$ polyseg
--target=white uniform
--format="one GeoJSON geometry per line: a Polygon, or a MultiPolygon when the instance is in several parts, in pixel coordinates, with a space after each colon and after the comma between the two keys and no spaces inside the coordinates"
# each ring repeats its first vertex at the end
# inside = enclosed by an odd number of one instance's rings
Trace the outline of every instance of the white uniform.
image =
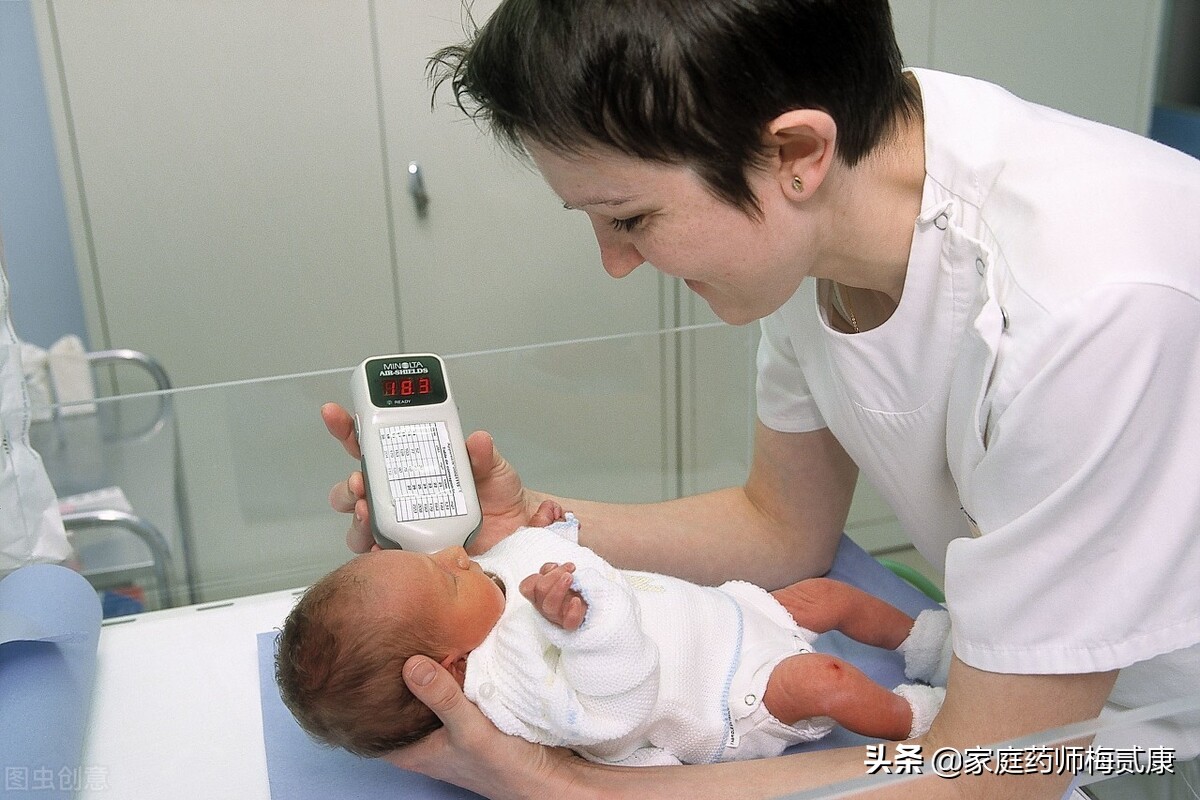
{"type": "Polygon", "coordinates": [[[463,692],[504,732],[544,744],[572,747],[591,760],[628,765],[703,763],[778,755],[789,745],[822,737],[834,726],[821,717],[788,727],[774,719],[761,704],[772,668],[786,657],[811,650],[812,633],[798,628],[785,609],[761,588],[738,582],[707,588],[659,574],[616,570],[592,552],[559,535],[571,535],[572,525],[557,522],[551,529],[526,528],[506,538],[478,559],[481,566],[505,580],[507,601],[502,617],[482,644],[468,655],[463,692]],[[548,561],[576,563],[574,586],[589,604],[585,624],[569,633],[545,620],[517,590],[518,583],[548,561]]]}
{"type": "MultiPolygon", "coordinates": [[[[902,298],[890,320],[874,330],[846,336],[827,326],[811,279],[781,309],[762,322],[757,411],[766,426],[786,433],[828,427],[888,501],[921,554],[944,570],[956,655],[982,670],[1022,674],[1077,673],[1123,669],[1111,702],[1138,706],[1200,690],[1200,227],[1200,162],[1139,137],[1021,101],[997,87],[965,78],[916,69],[923,97],[927,173],[902,298]]],[[[1200,724],[1194,718],[1180,729],[1124,730],[1096,741],[1112,746],[1177,747],[1181,757],[1200,753],[1200,724]]]]}

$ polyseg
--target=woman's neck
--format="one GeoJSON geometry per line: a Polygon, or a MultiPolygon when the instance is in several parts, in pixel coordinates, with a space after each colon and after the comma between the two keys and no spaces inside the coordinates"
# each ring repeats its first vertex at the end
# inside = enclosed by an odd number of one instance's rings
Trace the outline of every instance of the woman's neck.
{"type": "Polygon", "coordinates": [[[850,289],[880,293],[897,305],[903,289],[916,219],[920,212],[925,173],[923,121],[915,116],[910,119],[901,118],[892,134],[869,155],[853,167],[835,166],[827,177],[829,206],[826,210],[820,276],[850,289]]]}

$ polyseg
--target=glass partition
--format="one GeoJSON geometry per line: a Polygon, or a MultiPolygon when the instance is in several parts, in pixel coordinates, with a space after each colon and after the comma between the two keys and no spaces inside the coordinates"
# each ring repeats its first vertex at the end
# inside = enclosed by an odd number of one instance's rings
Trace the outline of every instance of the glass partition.
{"type": "MultiPolygon", "coordinates": [[[[328,507],[329,488],[358,467],[325,431],[318,410],[325,401],[349,405],[350,365],[314,372],[184,388],[158,388],[170,379],[159,366],[143,364],[140,355],[122,351],[92,363],[101,392],[117,392],[88,403],[58,404],[40,410],[30,432],[62,503],[81,569],[103,594],[109,616],[190,603],[204,603],[307,584],[347,559],[345,520],[328,507]]],[[[568,497],[645,502],[742,482],[748,465],[753,413],[753,351],[757,329],[707,325],[474,353],[443,353],[465,430],[487,429],[528,486],[568,497]]]]}

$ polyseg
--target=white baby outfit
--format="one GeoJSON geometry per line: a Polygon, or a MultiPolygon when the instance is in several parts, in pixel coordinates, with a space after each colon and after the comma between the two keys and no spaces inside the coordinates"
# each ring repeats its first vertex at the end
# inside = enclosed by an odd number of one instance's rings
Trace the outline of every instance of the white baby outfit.
{"type": "Polygon", "coordinates": [[[468,656],[464,691],[502,731],[548,745],[569,746],[591,760],[632,765],[699,763],[774,756],[790,745],[822,737],[834,726],[822,718],[787,727],[773,718],[761,704],[767,680],[776,664],[795,653],[811,652],[812,633],[797,626],[786,610],[761,588],[735,581],[714,589],[651,573],[619,571],[574,541],[578,525],[571,519],[547,529],[525,528],[507,538],[478,559],[482,567],[504,580],[507,598],[503,616],[482,644],[468,656]],[[585,622],[572,633],[546,621],[517,590],[518,583],[548,561],[575,563],[575,587],[589,604],[585,622]]]}

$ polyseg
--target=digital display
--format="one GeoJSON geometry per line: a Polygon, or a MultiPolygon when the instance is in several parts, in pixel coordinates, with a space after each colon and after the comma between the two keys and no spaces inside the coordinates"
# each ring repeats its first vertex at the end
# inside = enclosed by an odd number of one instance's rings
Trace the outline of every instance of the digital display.
{"type": "Polygon", "coordinates": [[[432,382],[427,376],[418,378],[389,378],[381,380],[382,395],[386,398],[410,398],[428,395],[432,392],[432,382]]]}
{"type": "Polygon", "coordinates": [[[439,360],[435,357],[409,356],[401,358],[385,358],[369,360],[364,366],[372,403],[378,408],[393,408],[411,406],[435,405],[446,401],[447,395],[445,380],[439,360]]]}

